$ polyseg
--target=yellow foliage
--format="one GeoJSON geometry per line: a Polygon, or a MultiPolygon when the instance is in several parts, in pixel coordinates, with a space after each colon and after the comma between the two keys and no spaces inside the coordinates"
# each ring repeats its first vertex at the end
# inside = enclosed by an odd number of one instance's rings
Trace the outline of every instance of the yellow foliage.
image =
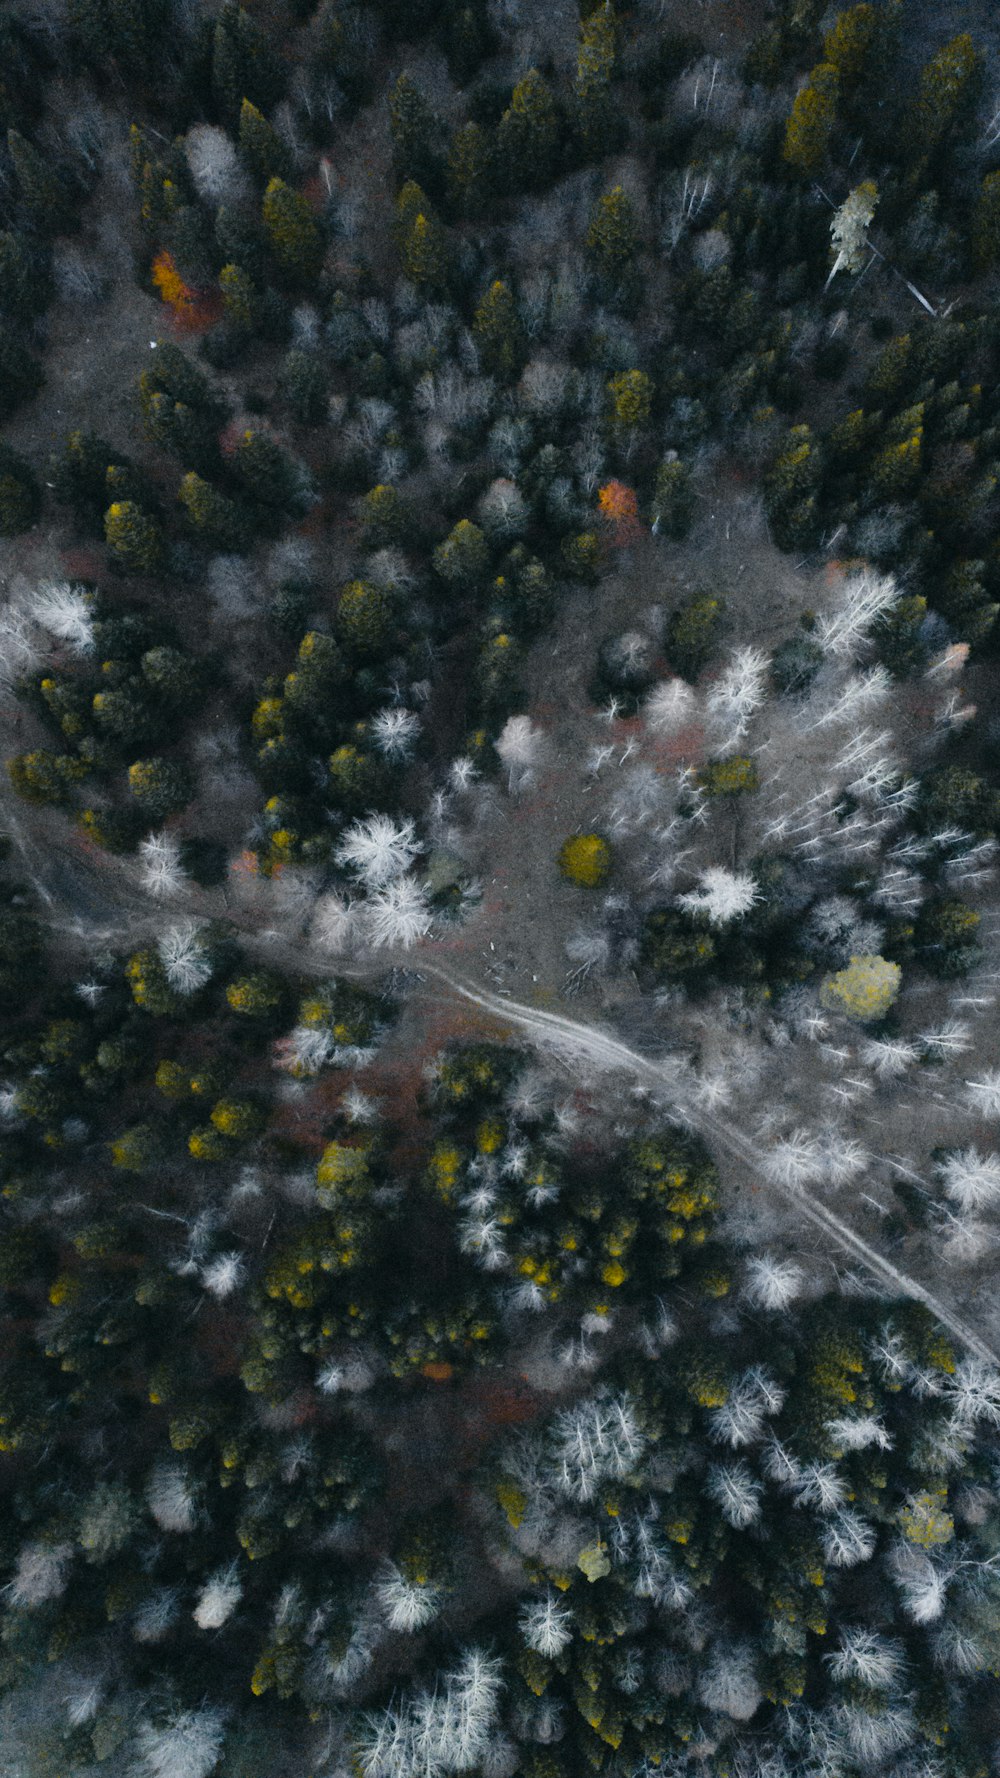
{"type": "Polygon", "coordinates": [[[848,1017],[863,1022],[882,1019],[898,997],[901,975],[900,966],[877,955],[852,957],[846,968],[826,978],[821,987],[821,1001],[828,1009],[845,1013],[848,1017]]]}
{"type": "Polygon", "coordinates": [[[601,886],[608,876],[611,866],[611,851],[607,842],[596,833],[572,836],[564,842],[559,854],[559,867],[563,875],[571,881],[582,886],[595,888],[601,886]]]}

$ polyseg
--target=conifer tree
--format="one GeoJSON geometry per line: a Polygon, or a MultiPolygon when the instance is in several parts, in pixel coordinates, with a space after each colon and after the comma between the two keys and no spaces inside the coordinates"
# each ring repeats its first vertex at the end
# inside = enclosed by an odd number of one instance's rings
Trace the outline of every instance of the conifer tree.
{"type": "Polygon", "coordinates": [[[263,112],[270,110],[281,95],[280,62],[258,26],[235,0],[225,0],[214,28],[212,43],[211,84],[216,103],[227,122],[235,129],[243,100],[248,99],[263,112]]]}
{"type": "Polygon", "coordinates": [[[6,421],[38,391],[44,381],[42,366],[11,331],[0,322],[0,422],[6,421]]]}
{"type": "Polygon", "coordinates": [[[64,184],[50,158],[46,158],[15,128],[7,131],[7,146],[14,172],[19,200],[32,227],[42,234],[58,234],[70,227],[74,220],[73,208],[64,184]]]}
{"type": "Polygon", "coordinates": [[[390,96],[390,120],[394,161],[398,177],[403,181],[411,180],[436,194],[442,183],[443,163],[441,149],[442,125],[418,87],[405,73],[397,79],[390,96]]]}
{"type": "Polygon", "coordinates": [[[262,220],[269,244],[279,267],[289,281],[298,286],[308,287],[314,284],[321,267],[325,248],[321,229],[306,199],[279,178],[271,178],[263,199],[262,220]]]}
{"type": "Polygon", "coordinates": [[[243,267],[230,263],[223,266],[219,274],[219,281],[226,318],[239,331],[251,334],[256,331],[261,315],[261,297],[255,282],[243,267]]]}
{"type": "Polygon", "coordinates": [[[234,502],[193,471],[189,472],[181,481],[178,491],[178,497],[193,533],[210,547],[222,550],[237,551],[244,547],[247,541],[248,528],[244,516],[234,502]]]}
{"type": "Polygon", "coordinates": [[[807,82],[796,96],[786,128],[783,150],[783,158],[800,175],[810,177],[819,172],[825,160],[836,117],[839,79],[836,67],[828,63],[822,63],[813,68],[807,82]]]}
{"type": "Polygon", "coordinates": [[[73,785],[86,775],[85,763],[70,756],[57,755],[48,750],[40,749],[13,756],[6,764],[14,790],[26,801],[41,804],[57,804],[66,800],[73,785]]]}
{"type": "Polygon", "coordinates": [[[673,453],[658,468],[652,505],[654,526],[663,535],[676,540],[684,539],[690,529],[693,516],[694,503],[687,466],[673,453]]]}
{"type": "Polygon", "coordinates": [[[128,769],[128,783],[130,792],[145,817],[151,822],[160,822],[183,807],[190,799],[192,792],[191,778],[185,766],[158,756],[133,762],[128,769]]]}
{"type": "Polygon", "coordinates": [[[114,447],[94,433],[78,430],[69,434],[61,451],[49,459],[49,475],[56,501],[70,507],[78,524],[99,524],[106,509],[107,471],[115,456],[114,447]]]}
{"type": "Polygon", "coordinates": [[[556,171],[559,155],[559,119],[553,96],[539,71],[533,68],[514,86],[510,106],[503,114],[498,129],[497,164],[506,182],[515,190],[532,190],[547,183],[556,171]]]}
{"type": "Polygon", "coordinates": [[[116,501],[106,511],[104,520],[105,538],[114,561],[127,573],[157,573],[163,564],[165,546],[162,528],[155,518],[132,501],[116,501]]]}
{"type": "Polygon", "coordinates": [[[613,151],[622,137],[622,118],[612,98],[612,80],[616,57],[617,22],[611,4],[597,6],[581,22],[574,97],[576,127],[584,153],[589,160],[613,151]]]}
{"type": "Polygon", "coordinates": [[[481,530],[469,520],[460,520],[448,537],[434,550],[434,567],[443,580],[455,587],[468,590],[483,578],[489,566],[489,550],[481,530]]]}
{"type": "Polygon", "coordinates": [[[286,145],[260,111],[245,97],[240,108],[239,127],[239,150],[246,164],[255,177],[264,184],[273,178],[288,179],[292,171],[291,155],[286,145]]]}
{"type": "Polygon", "coordinates": [[[633,206],[621,186],[617,186],[598,200],[591,215],[585,243],[589,260],[608,295],[629,291],[634,279],[639,242],[633,206]]]}
{"type": "Polygon", "coordinates": [[[383,652],[391,633],[391,608],[385,595],[381,590],[362,580],[355,580],[348,584],[342,592],[337,612],[337,633],[346,651],[355,657],[374,657],[383,652]]]}
{"type": "Polygon", "coordinates": [[[91,62],[99,69],[114,61],[123,73],[139,79],[146,78],[155,71],[157,60],[165,48],[164,32],[169,20],[168,0],[70,0],[68,11],[69,21],[91,62]]]}
{"type": "Polygon", "coordinates": [[[912,109],[909,125],[910,145],[920,167],[924,164],[928,155],[943,145],[950,134],[961,131],[971,122],[982,82],[983,58],[968,33],[962,33],[950,40],[926,64],[921,73],[917,103],[912,109]]]}
{"type": "Polygon", "coordinates": [[[453,211],[463,218],[475,218],[481,216],[488,206],[496,183],[497,171],[494,147],[483,127],[471,119],[458,128],[452,136],[447,165],[447,193],[453,211]]]}
{"type": "Polygon", "coordinates": [[[298,489],[298,478],[293,461],[265,432],[249,429],[242,434],[235,452],[235,467],[251,498],[265,508],[287,509],[294,503],[298,489]]]}
{"type": "Polygon", "coordinates": [[[981,183],[972,218],[971,233],[971,244],[973,263],[976,271],[993,271],[1000,263],[1000,170],[985,175],[981,183]]]}
{"type": "Polygon", "coordinates": [[[0,536],[13,536],[27,529],[38,515],[41,502],[40,488],[31,466],[22,456],[0,441],[0,536]]]}
{"type": "Polygon", "coordinates": [[[2,230],[0,234],[0,313],[22,323],[29,322],[46,306],[50,296],[50,281],[46,265],[46,253],[28,234],[2,230]]]}
{"type": "Polygon", "coordinates": [[[487,373],[507,382],[512,381],[522,368],[524,353],[524,338],[513,295],[507,283],[497,280],[490,287],[476,309],[473,324],[473,334],[478,347],[483,368],[487,373]]]}
{"type": "Polygon", "coordinates": [[[447,239],[444,228],[428,209],[417,212],[405,234],[402,247],[402,258],[404,274],[417,288],[440,294],[446,290],[450,280],[450,269],[447,239]]]}

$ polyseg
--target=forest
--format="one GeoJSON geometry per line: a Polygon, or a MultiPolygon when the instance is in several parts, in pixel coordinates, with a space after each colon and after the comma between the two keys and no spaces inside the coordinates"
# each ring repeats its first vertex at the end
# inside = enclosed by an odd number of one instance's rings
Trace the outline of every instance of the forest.
{"type": "Polygon", "coordinates": [[[0,1778],[1000,1778],[1000,624],[1000,23],[981,0],[135,0],[0,0],[0,1778]]]}

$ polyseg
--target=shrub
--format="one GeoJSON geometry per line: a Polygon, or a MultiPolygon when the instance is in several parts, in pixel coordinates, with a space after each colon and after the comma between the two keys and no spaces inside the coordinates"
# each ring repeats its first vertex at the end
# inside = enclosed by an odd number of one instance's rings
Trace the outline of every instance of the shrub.
{"type": "Polygon", "coordinates": [[[560,849],[559,866],[561,873],[570,881],[589,888],[598,888],[606,881],[611,868],[611,850],[607,841],[597,834],[593,833],[569,837],[560,849]]]}

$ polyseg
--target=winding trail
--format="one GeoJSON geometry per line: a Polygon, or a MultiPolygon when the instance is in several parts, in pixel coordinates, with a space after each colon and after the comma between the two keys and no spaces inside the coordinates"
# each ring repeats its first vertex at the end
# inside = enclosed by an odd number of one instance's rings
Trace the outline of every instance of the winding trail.
{"type": "MultiPolygon", "coordinates": [[[[499,1018],[528,1032],[538,1045],[552,1047],[584,1057],[602,1070],[630,1073],[671,1096],[676,1093],[686,1072],[682,1063],[662,1063],[634,1051],[618,1039],[600,1029],[476,989],[434,963],[422,962],[421,968],[447,986],[451,992],[499,1018]]],[[[768,1189],[786,1201],[799,1216],[821,1230],[894,1292],[905,1295],[926,1307],[945,1328],[973,1354],[990,1365],[1000,1367],[1000,1356],[966,1323],[921,1284],[903,1272],[871,1246],[828,1207],[808,1197],[803,1189],[764,1179],[768,1189]]],[[[683,1121],[724,1149],[762,1178],[760,1155],[749,1140],[725,1120],[685,1103],[678,1107],[683,1121]]]]}
{"type": "Polygon", "coordinates": [[[84,862],[59,845],[42,847],[11,808],[3,822],[47,907],[50,924],[79,941],[125,939],[133,943],[144,931],[152,937],[167,917],[185,913],[199,919],[216,918],[231,924],[248,946],[296,971],[364,979],[385,974],[395,966],[431,978],[453,996],[479,1008],[505,1026],[522,1029],[537,1047],[587,1062],[600,1072],[630,1076],[662,1095],[680,1121],[741,1162],[770,1191],[893,1292],[921,1303],[972,1354],[1000,1370],[1000,1357],[974,1329],[924,1286],[890,1262],[827,1206],[808,1196],[803,1188],[782,1184],[764,1175],[759,1152],[738,1128],[692,1102],[693,1073],[686,1061],[649,1058],[601,1028],[479,989],[420,951],[395,954],[373,953],[342,962],[299,939],[289,940],[275,930],[262,933],[236,918],[232,910],[209,906],[210,897],[178,900],[157,909],[127,881],[124,872],[103,869],[104,860],[84,862]],[[57,903],[83,891],[92,904],[86,916],[68,926],[56,920],[57,903]],[[107,927],[96,928],[100,901],[105,900],[100,912],[117,916],[107,927]],[[102,896],[103,883],[110,874],[113,880],[112,895],[102,896]]]}

